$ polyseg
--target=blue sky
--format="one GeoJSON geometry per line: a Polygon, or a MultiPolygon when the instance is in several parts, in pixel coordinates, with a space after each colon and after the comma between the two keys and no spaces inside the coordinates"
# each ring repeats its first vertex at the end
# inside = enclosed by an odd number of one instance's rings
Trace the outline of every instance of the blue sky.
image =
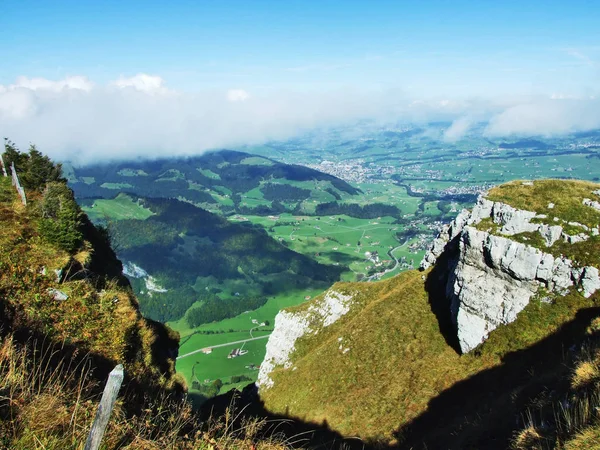
{"type": "Polygon", "coordinates": [[[600,2],[579,0],[427,1],[174,1],[0,0],[0,133],[23,145],[33,141],[55,158],[90,160],[172,154],[195,154],[204,150],[287,138],[315,127],[335,126],[370,117],[380,124],[452,120],[446,137],[458,141],[480,121],[489,123],[484,132],[491,136],[523,136],[556,135],[600,127],[600,2]]]}
{"type": "Polygon", "coordinates": [[[3,62],[0,72],[0,84],[8,84],[21,75],[54,79],[72,75],[84,75],[97,82],[107,82],[121,75],[130,76],[141,72],[159,75],[173,88],[188,89],[239,86],[249,89],[292,88],[328,89],[333,86],[394,87],[420,95],[478,95],[495,91],[499,93],[555,93],[578,94],[595,88],[599,82],[600,32],[600,1],[372,1],[143,1],[52,1],[2,0],[0,7],[0,52],[3,62]]]}

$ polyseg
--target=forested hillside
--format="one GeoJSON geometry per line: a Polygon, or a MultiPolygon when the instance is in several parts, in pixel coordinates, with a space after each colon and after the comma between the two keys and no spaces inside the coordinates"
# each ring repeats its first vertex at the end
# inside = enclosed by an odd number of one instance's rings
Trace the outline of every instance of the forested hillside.
{"type": "Polygon", "coordinates": [[[111,226],[112,234],[121,258],[129,263],[134,263],[153,277],[160,288],[148,288],[147,277],[131,277],[135,290],[142,295],[141,309],[145,316],[163,322],[180,319],[191,306],[189,322],[192,327],[234,316],[248,310],[253,310],[265,303],[268,297],[289,289],[320,286],[325,288],[338,279],[343,268],[320,264],[308,257],[292,251],[269,236],[262,228],[246,224],[232,223],[216,215],[182,201],[166,199],[142,199],[139,204],[154,213],[145,220],[129,219],[115,221],[111,226]]]}
{"type": "Polygon", "coordinates": [[[255,156],[242,152],[223,150],[185,159],[167,159],[151,161],[132,161],[91,165],[83,167],[69,167],[69,180],[78,198],[83,199],[113,198],[118,192],[125,192],[144,197],[161,198],[178,198],[217,212],[226,214],[234,212],[246,214],[276,214],[287,211],[311,212],[314,207],[305,202],[312,199],[320,202],[351,198],[360,191],[336,177],[303,166],[284,164],[268,158],[255,156]]]}

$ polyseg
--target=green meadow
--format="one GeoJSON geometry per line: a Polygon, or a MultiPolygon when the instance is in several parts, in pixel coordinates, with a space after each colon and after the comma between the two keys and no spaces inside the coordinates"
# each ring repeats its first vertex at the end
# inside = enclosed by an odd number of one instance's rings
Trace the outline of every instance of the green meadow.
{"type": "MultiPolygon", "coordinates": [[[[263,226],[269,233],[273,237],[294,251],[311,256],[320,263],[345,266],[349,267],[349,271],[344,275],[344,279],[353,280],[357,274],[365,273],[373,266],[372,262],[366,260],[365,253],[378,252],[380,260],[392,260],[387,253],[400,244],[394,235],[403,227],[394,223],[396,219],[389,217],[383,217],[376,219],[359,219],[344,215],[326,216],[317,217],[313,216],[298,216],[290,214],[282,214],[276,219],[260,216],[242,216],[249,221],[263,226]]],[[[236,220],[235,216],[230,220],[236,220]]]]}
{"type": "Polygon", "coordinates": [[[202,383],[208,380],[207,384],[217,379],[221,379],[225,385],[220,391],[224,392],[232,388],[227,382],[234,375],[245,375],[254,382],[259,372],[255,369],[245,367],[253,365],[258,368],[264,358],[267,338],[230,345],[213,349],[211,355],[200,352],[187,356],[183,356],[188,353],[205,348],[260,336],[268,336],[273,328],[275,316],[281,309],[303,303],[307,297],[312,298],[323,291],[318,289],[307,289],[287,292],[281,295],[270,297],[265,305],[253,311],[246,312],[235,317],[217,322],[202,325],[196,328],[190,328],[184,318],[167,324],[180,333],[181,339],[179,355],[184,357],[177,360],[176,367],[177,372],[182,373],[191,387],[193,380],[202,383]],[[228,360],[227,356],[234,348],[242,348],[242,344],[244,350],[248,350],[247,354],[228,360]],[[214,334],[205,334],[209,332],[214,334]]]}
{"type": "Polygon", "coordinates": [[[149,209],[145,208],[135,201],[127,194],[119,193],[115,199],[96,199],[91,206],[83,206],[82,208],[91,220],[95,222],[100,222],[108,220],[106,219],[115,220],[132,219],[145,220],[153,214],[149,209]]]}

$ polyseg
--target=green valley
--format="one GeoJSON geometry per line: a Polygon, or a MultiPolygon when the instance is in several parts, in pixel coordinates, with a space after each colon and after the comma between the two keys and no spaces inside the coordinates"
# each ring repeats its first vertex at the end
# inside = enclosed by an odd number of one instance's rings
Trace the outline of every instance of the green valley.
{"type": "MultiPolygon", "coordinates": [[[[600,176],[599,167],[588,164],[598,152],[586,136],[572,135],[561,140],[525,141],[488,140],[474,133],[456,142],[445,142],[440,138],[445,124],[430,124],[426,128],[410,127],[394,131],[376,130],[365,124],[362,140],[344,139],[344,130],[323,131],[319,150],[315,150],[312,135],[255,147],[246,146],[239,151],[218,151],[187,159],[118,162],[81,167],[68,167],[69,181],[84,209],[96,223],[108,224],[144,314],[169,324],[183,335],[180,355],[270,333],[275,315],[283,307],[298,305],[326,289],[334,281],[371,281],[390,278],[417,265],[436,231],[493,184],[527,175],[536,178],[555,175],[593,179],[600,176]],[[259,328],[253,321],[271,323],[259,328]]],[[[178,370],[184,374],[193,392],[214,393],[213,383],[222,383],[219,393],[249,381],[231,383],[232,377],[244,376],[254,381],[265,351],[266,338],[216,348],[210,353],[196,352],[177,361],[178,370]],[[242,355],[226,358],[234,349],[250,350],[242,355]]]]}

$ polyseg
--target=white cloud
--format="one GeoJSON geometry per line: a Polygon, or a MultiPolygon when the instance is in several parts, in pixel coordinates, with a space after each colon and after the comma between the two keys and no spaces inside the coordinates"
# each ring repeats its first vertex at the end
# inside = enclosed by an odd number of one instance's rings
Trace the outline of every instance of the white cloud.
{"type": "Polygon", "coordinates": [[[445,133],[445,139],[457,140],[477,121],[489,119],[488,135],[530,134],[557,134],[600,127],[600,99],[505,99],[493,102],[480,99],[460,100],[414,100],[398,90],[369,91],[349,88],[319,92],[293,92],[284,90],[250,94],[244,89],[210,90],[193,93],[178,92],[167,89],[165,81],[159,76],[139,74],[129,78],[122,77],[105,85],[96,85],[84,77],[71,77],[58,81],[21,77],[13,84],[0,87],[0,137],[8,137],[23,147],[32,142],[55,159],[82,162],[143,157],[182,156],[197,154],[210,149],[225,148],[243,144],[257,144],[273,139],[284,139],[315,127],[325,127],[351,123],[359,119],[376,119],[378,123],[404,121],[424,122],[432,120],[455,121],[445,133]]]}
{"type": "Polygon", "coordinates": [[[458,140],[462,138],[472,127],[476,122],[473,117],[469,116],[462,116],[453,121],[452,125],[444,131],[444,140],[449,142],[453,142],[458,140]]]}
{"type": "Polygon", "coordinates": [[[234,102],[243,101],[247,100],[250,96],[245,90],[241,89],[230,89],[227,93],[227,98],[230,102],[234,102]]]}
{"type": "Polygon", "coordinates": [[[551,136],[600,128],[600,100],[592,97],[575,99],[574,98],[542,98],[509,107],[491,119],[485,133],[492,136],[521,135],[525,136],[540,135],[551,136]]]}
{"type": "Polygon", "coordinates": [[[141,73],[129,78],[121,76],[110,85],[120,88],[132,88],[139,91],[149,93],[166,93],[167,91],[164,85],[164,80],[159,76],[155,76],[141,73]]]}
{"type": "Polygon", "coordinates": [[[62,80],[54,81],[41,78],[30,78],[22,76],[17,78],[16,82],[8,87],[9,90],[23,88],[35,91],[40,90],[46,90],[58,92],[64,89],[73,89],[85,91],[90,91],[95,85],[85,77],[81,76],[74,76],[68,77],[62,80]]]}
{"type": "Polygon", "coordinates": [[[131,78],[120,78],[104,86],[96,85],[84,91],[72,79],[55,81],[39,79],[34,83],[24,78],[14,85],[0,88],[0,135],[8,137],[22,146],[34,141],[38,147],[56,159],[80,162],[141,157],[181,156],[197,154],[203,151],[290,137],[299,132],[313,127],[344,123],[349,120],[386,114],[393,104],[389,96],[352,93],[345,90],[311,95],[289,92],[274,92],[269,95],[251,96],[243,89],[233,89],[229,91],[215,90],[192,93],[168,91],[161,77],[139,74],[131,78]]]}

